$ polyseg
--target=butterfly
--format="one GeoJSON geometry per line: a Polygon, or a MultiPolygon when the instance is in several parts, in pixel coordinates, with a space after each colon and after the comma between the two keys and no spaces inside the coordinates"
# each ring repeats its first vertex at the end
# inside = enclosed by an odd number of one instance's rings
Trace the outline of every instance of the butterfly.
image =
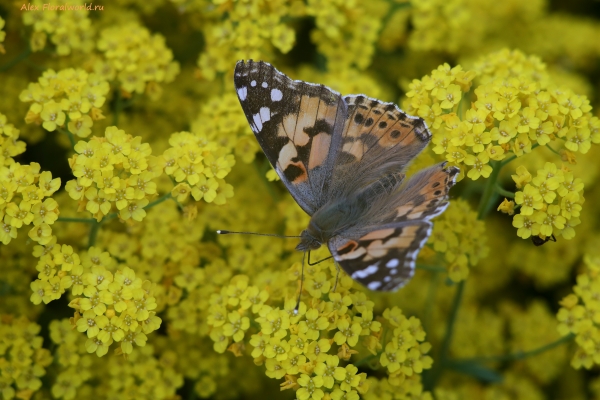
{"type": "Polygon", "coordinates": [[[297,203],[311,218],[307,228],[301,234],[297,250],[305,252],[327,245],[334,259],[348,275],[371,290],[393,291],[405,285],[414,274],[416,257],[432,232],[432,218],[442,213],[448,205],[448,194],[459,171],[456,167],[446,167],[444,162],[423,170],[406,179],[404,169],[427,145],[432,136],[423,119],[407,115],[395,105],[361,95],[343,95],[323,85],[291,79],[266,62],[238,61],[234,73],[234,82],[237,95],[248,122],[267,158],[297,203]]]}

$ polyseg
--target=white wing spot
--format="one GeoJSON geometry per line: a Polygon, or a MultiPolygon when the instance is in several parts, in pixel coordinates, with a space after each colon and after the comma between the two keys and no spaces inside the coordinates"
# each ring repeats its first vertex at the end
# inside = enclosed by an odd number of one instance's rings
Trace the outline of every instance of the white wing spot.
{"type": "Polygon", "coordinates": [[[359,278],[364,278],[377,272],[378,271],[378,267],[375,263],[375,265],[371,265],[367,267],[367,268],[363,270],[359,270],[354,272],[351,277],[354,279],[359,278]]]}
{"type": "Polygon", "coordinates": [[[384,282],[386,282],[386,283],[391,281],[392,278],[390,276],[386,276],[385,278],[384,276],[384,282]]]}
{"type": "Polygon", "coordinates": [[[395,275],[397,273],[397,269],[393,269],[389,272],[393,275],[395,275]]]}
{"type": "Polygon", "coordinates": [[[238,95],[241,101],[244,101],[247,97],[247,88],[248,87],[244,86],[238,89],[237,90],[238,95]]]}
{"type": "Polygon", "coordinates": [[[250,84],[251,84],[252,87],[255,87],[256,85],[256,81],[254,80],[252,80],[250,84]]]}
{"type": "Polygon", "coordinates": [[[268,86],[267,82],[263,82],[262,85],[263,88],[267,88],[268,86]]]}
{"type": "Polygon", "coordinates": [[[270,109],[267,107],[261,107],[260,110],[260,115],[262,122],[266,122],[270,120],[270,109]]]}
{"type": "Polygon", "coordinates": [[[399,264],[399,260],[397,259],[391,259],[386,263],[386,267],[390,268],[394,268],[398,266],[399,264]]]}
{"type": "Polygon", "coordinates": [[[260,114],[254,114],[253,117],[253,119],[256,129],[255,133],[257,133],[261,131],[262,129],[262,122],[260,116],[260,114]]]}
{"type": "Polygon", "coordinates": [[[375,290],[379,288],[382,285],[381,282],[375,281],[371,282],[366,286],[371,290],[375,290]]]}
{"type": "Polygon", "coordinates": [[[282,92],[278,89],[275,88],[271,90],[271,100],[274,101],[280,101],[282,98],[282,92]]]}

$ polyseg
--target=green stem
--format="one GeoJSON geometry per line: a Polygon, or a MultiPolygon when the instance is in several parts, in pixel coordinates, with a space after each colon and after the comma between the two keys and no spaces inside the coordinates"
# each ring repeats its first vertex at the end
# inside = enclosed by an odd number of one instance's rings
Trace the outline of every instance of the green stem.
{"type": "Polygon", "coordinates": [[[94,220],[94,222],[91,227],[88,239],[88,248],[94,246],[96,241],[99,229],[102,224],[103,221],[98,222],[94,220]]]}
{"type": "Polygon", "coordinates": [[[494,190],[495,188],[496,193],[500,194],[500,195],[505,197],[514,199],[515,198],[515,194],[512,192],[506,190],[501,187],[497,184],[496,183],[494,190]]]}
{"type": "Polygon", "coordinates": [[[31,46],[27,45],[27,48],[22,52],[10,61],[2,66],[0,66],[0,72],[2,72],[6,71],[25,59],[30,56],[32,52],[30,47],[31,46]]]}
{"type": "Polygon", "coordinates": [[[443,267],[431,265],[420,264],[416,264],[416,268],[424,270],[438,273],[438,272],[442,273],[446,273],[447,271],[447,269],[443,267]]]}
{"type": "Polygon", "coordinates": [[[122,97],[120,87],[117,87],[115,91],[115,107],[113,117],[113,125],[116,126],[118,125],[119,117],[120,112],[122,111],[123,107],[122,97]]]}
{"type": "MultiPolygon", "coordinates": [[[[68,127],[65,129],[58,127],[57,126],[57,130],[62,134],[64,134],[68,137],[71,144],[72,149],[74,149],[75,145],[75,140],[73,134],[69,131],[68,127]]],[[[68,116],[67,119],[65,123],[65,125],[68,124],[68,116]]]]}
{"type": "Polygon", "coordinates": [[[83,218],[65,217],[58,217],[57,221],[62,222],[72,222],[87,223],[91,224],[97,222],[95,219],[91,218],[83,218]]]}
{"type": "Polygon", "coordinates": [[[554,153],[560,156],[560,153],[555,150],[548,144],[546,144],[546,147],[554,153]]]}
{"type": "Polygon", "coordinates": [[[172,198],[171,192],[168,192],[159,198],[149,203],[145,208],[144,206],[144,210],[147,210],[171,198],[172,198]]]}
{"type": "MultiPolygon", "coordinates": [[[[512,156],[500,162],[500,167],[502,168],[516,158],[517,158],[517,156],[513,154],[512,156]]],[[[532,147],[531,150],[532,150],[539,146],[539,143],[535,143],[532,147]]]]}
{"type": "Polygon", "coordinates": [[[501,163],[495,162],[489,162],[493,169],[492,172],[486,182],[486,185],[478,207],[478,219],[480,220],[484,218],[489,203],[494,193],[495,184],[501,169],[503,165],[501,163]]]}
{"type": "Polygon", "coordinates": [[[555,341],[540,347],[536,349],[524,352],[520,351],[504,355],[494,356],[475,357],[471,358],[455,359],[449,362],[453,364],[470,363],[497,362],[504,361],[509,361],[520,360],[537,355],[559,346],[572,340],[576,335],[570,334],[555,341]]]}
{"type": "Polygon", "coordinates": [[[354,365],[358,367],[366,364],[380,356],[380,355],[379,351],[378,353],[374,355],[370,355],[354,363],[354,365]]]}
{"type": "Polygon", "coordinates": [[[425,332],[430,332],[429,328],[431,325],[431,317],[433,313],[433,309],[435,302],[437,291],[438,286],[440,281],[441,274],[433,274],[433,276],[429,284],[429,288],[424,309],[422,322],[425,332]]]}
{"type": "Polygon", "coordinates": [[[434,388],[436,383],[441,376],[444,369],[447,365],[447,361],[454,331],[454,327],[463,296],[465,281],[461,281],[457,286],[457,289],[453,301],[447,323],[445,335],[442,342],[438,365],[430,375],[431,379],[426,384],[427,390],[430,390],[434,388]]]}

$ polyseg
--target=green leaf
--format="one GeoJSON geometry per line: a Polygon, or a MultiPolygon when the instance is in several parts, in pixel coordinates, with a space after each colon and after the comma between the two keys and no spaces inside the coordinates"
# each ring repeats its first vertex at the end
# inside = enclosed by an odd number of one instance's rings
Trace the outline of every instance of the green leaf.
{"type": "Polygon", "coordinates": [[[495,383],[501,382],[503,379],[502,375],[495,371],[475,362],[449,362],[448,365],[449,368],[457,372],[472,376],[473,377],[484,382],[495,383]]]}

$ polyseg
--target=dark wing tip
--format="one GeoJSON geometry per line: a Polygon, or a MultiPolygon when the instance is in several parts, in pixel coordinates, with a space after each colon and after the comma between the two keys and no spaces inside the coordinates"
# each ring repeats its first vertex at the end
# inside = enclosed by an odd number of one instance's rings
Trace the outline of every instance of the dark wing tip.
{"type": "Polygon", "coordinates": [[[417,137],[419,139],[423,142],[427,143],[431,140],[432,136],[431,132],[430,132],[424,119],[420,117],[413,117],[414,119],[414,130],[415,134],[417,137]]]}

